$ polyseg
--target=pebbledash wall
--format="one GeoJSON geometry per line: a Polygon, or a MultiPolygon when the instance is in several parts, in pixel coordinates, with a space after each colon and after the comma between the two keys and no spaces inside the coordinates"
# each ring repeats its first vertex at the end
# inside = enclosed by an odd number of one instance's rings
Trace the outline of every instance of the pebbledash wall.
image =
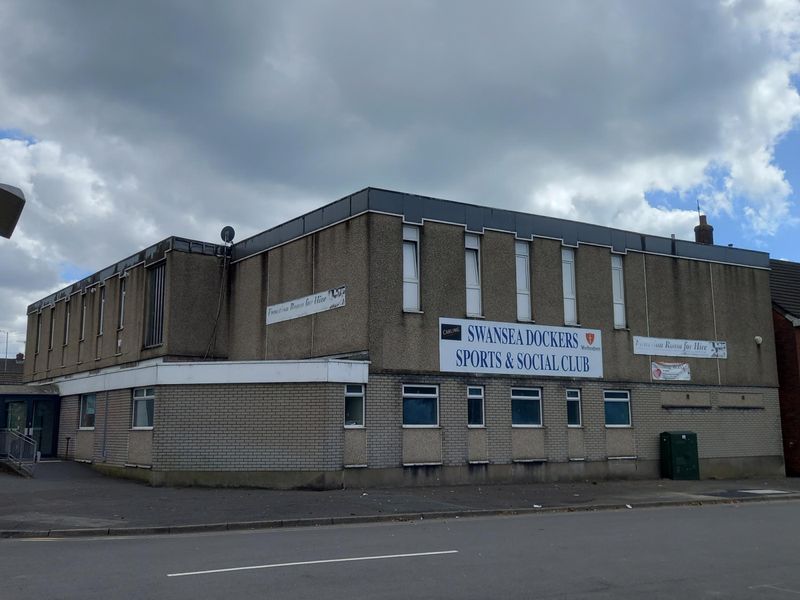
{"type": "Polygon", "coordinates": [[[352,486],[658,477],[659,432],[686,429],[698,433],[702,477],[777,475],[784,473],[767,254],[745,250],[662,238],[591,225],[369,188],[227,248],[173,237],[29,307],[27,382],[59,385],[62,394],[59,455],[90,462],[99,469],[160,484],[237,485],[326,488],[352,486]],[[499,327],[508,334],[549,331],[590,350],[520,347],[528,353],[591,356],[603,373],[502,368],[482,360],[455,368],[446,355],[451,327],[458,326],[464,351],[506,353],[508,345],[469,345],[469,326],[499,327]],[[148,427],[132,427],[133,390],[152,392],[153,415],[148,427]],[[702,351],[647,356],[634,343],[697,342],[702,351]],[[94,427],[82,427],[81,398],[94,394],[94,427]],[[627,397],[627,408],[608,411],[606,391],[627,397]],[[538,395],[538,405],[512,400],[513,388],[538,395]],[[579,410],[568,417],[567,391],[580,398],[579,410]],[[433,396],[417,401],[404,386],[420,387],[433,396]],[[469,393],[482,393],[481,409],[470,402],[469,393]],[[164,265],[162,287],[156,286],[158,265],[164,265]],[[125,290],[124,324],[119,298],[125,290]]]}

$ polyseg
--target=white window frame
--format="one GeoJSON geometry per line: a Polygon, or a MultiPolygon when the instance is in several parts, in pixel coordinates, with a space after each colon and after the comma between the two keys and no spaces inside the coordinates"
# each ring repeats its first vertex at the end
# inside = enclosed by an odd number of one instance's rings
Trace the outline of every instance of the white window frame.
{"type": "Polygon", "coordinates": [[[469,317],[483,317],[482,306],[481,278],[482,279],[481,267],[480,236],[476,234],[465,233],[465,277],[466,299],[466,315],[469,317]],[[470,263],[471,257],[474,257],[477,276],[477,284],[469,282],[470,263]],[[473,299],[472,303],[470,300],[471,296],[473,299]]]}
{"type": "Polygon", "coordinates": [[[98,331],[97,335],[99,336],[103,335],[104,331],[104,317],[105,313],[106,291],[106,287],[104,284],[99,286],[99,298],[98,331]]]}
{"type": "Polygon", "coordinates": [[[56,307],[54,303],[50,310],[50,318],[49,339],[48,350],[52,350],[54,346],[55,323],[55,319],[56,307]]]}
{"type": "Polygon", "coordinates": [[[86,312],[87,314],[87,296],[84,291],[81,295],[81,312],[80,335],[80,341],[85,340],[86,312]]]}
{"type": "Polygon", "coordinates": [[[564,321],[565,325],[578,325],[577,308],[577,295],[575,271],[575,252],[573,247],[562,247],[561,251],[562,257],[562,283],[564,306],[564,321]]]}
{"type": "Polygon", "coordinates": [[[122,329],[124,326],[125,306],[126,294],[126,287],[127,275],[119,277],[119,300],[118,323],[118,329],[122,329]]]}
{"type": "Polygon", "coordinates": [[[582,419],[582,405],[581,390],[578,388],[567,388],[565,394],[567,406],[567,424],[568,428],[580,428],[583,426],[582,419]],[[576,424],[569,422],[569,402],[577,402],[578,408],[578,423],[576,424]]]}
{"type": "Polygon", "coordinates": [[[439,428],[440,417],[439,386],[430,384],[418,384],[411,383],[402,385],[402,394],[403,406],[401,406],[401,417],[403,420],[402,427],[410,429],[430,429],[439,428]],[[418,398],[435,399],[436,405],[436,420],[435,424],[406,424],[404,421],[404,406],[406,398],[418,398]],[[415,393],[405,391],[409,388],[430,388],[435,393],[415,393]]]}
{"type": "Polygon", "coordinates": [[[625,309],[624,278],[623,261],[623,256],[616,254],[611,254],[611,261],[612,289],[612,296],[614,316],[614,327],[617,329],[623,329],[627,328],[625,309]]]}
{"type": "Polygon", "coordinates": [[[64,327],[63,344],[64,346],[68,345],[69,341],[69,336],[71,303],[69,298],[65,300],[65,318],[64,327]]]}
{"type": "Polygon", "coordinates": [[[344,404],[343,421],[345,429],[364,429],[366,416],[365,411],[365,390],[363,384],[345,384],[344,393],[345,402],[344,404]],[[347,403],[348,399],[360,399],[361,403],[361,423],[348,423],[346,419],[347,410],[347,403]]]}
{"type": "Polygon", "coordinates": [[[404,312],[421,312],[420,293],[420,251],[419,227],[411,225],[403,225],[403,246],[402,250],[403,264],[403,308],[404,312]],[[413,265],[408,265],[406,252],[407,248],[413,250],[413,265]],[[407,275],[408,267],[413,267],[414,276],[407,275]]]}
{"type": "Polygon", "coordinates": [[[511,387],[511,408],[512,428],[543,428],[543,411],[542,388],[534,387],[511,387]],[[514,400],[530,402],[538,402],[539,406],[539,419],[538,423],[513,423],[513,406],[514,400]],[[536,396],[519,394],[518,392],[530,392],[532,391],[538,392],[536,396]]]}
{"type": "Polygon", "coordinates": [[[485,428],[485,390],[484,386],[467,386],[467,424],[468,428],[485,428]],[[475,399],[480,399],[481,409],[481,423],[469,423],[469,401],[475,399]]]}
{"type": "Polygon", "coordinates": [[[95,393],[81,394],[79,400],[79,425],[78,429],[87,431],[95,429],[97,401],[95,393]],[[87,401],[90,397],[94,400],[94,405],[92,415],[93,418],[92,422],[92,426],[83,426],[84,418],[88,413],[86,411],[87,401]]]}
{"type": "Polygon", "coordinates": [[[632,428],[631,396],[630,391],[626,390],[603,390],[604,410],[604,420],[606,428],[632,428]],[[626,403],[628,408],[628,424],[607,424],[606,419],[605,406],[609,402],[626,403]],[[624,394],[625,398],[609,398],[607,394],[624,394]]]}
{"type": "MultiPolygon", "coordinates": [[[[152,401],[155,405],[155,389],[152,387],[147,387],[145,388],[133,388],[132,393],[131,418],[131,430],[151,430],[154,428],[153,424],[146,426],[136,426],[137,403],[152,401]]],[[[154,409],[153,412],[153,421],[155,417],[154,409]]]]}
{"type": "Polygon", "coordinates": [[[517,321],[528,322],[532,322],[531,295],[530,242],[527,241],[515,240],[515,263],[516,285],[517,317],[517,321]]]}

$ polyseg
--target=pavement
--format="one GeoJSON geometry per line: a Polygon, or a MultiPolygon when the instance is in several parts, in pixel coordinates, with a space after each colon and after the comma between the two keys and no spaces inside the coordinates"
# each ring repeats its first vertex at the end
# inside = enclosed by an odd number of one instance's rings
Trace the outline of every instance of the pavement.
{"type": "Polygon", "coordinates": [[[183,533],[367,522],[574,511],[786,500],[800,500],[800,478],[683,481],[653,480],[423,487],[382,489],[352,489],[321,491],[286,491],[240,488],[151,487],[142,483],[105,476],[80,463],[54,461],[37,464],[36,477],[27,479],[0,471],[0,537],[55,537],[183,533]]]}

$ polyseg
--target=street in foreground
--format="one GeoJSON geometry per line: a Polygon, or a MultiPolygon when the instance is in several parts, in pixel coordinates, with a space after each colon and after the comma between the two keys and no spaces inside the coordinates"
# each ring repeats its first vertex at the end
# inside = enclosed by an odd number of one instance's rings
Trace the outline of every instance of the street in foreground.
{"type": "Polygon", "coordinates": [[[794,598],[800,596],[799,554],[800,502],[785,502],[501,517],[208,534],[118,538],[0,540],[0,598],[137,598],[615,598],[794,598]]]}

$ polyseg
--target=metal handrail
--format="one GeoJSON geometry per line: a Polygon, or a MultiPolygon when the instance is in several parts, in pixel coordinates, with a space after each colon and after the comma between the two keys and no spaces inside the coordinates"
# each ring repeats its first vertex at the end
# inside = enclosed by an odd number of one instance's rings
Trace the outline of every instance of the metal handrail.
{"type": "Polygon", "coordinates": [[[37,451],[37,443],[35,439],[18,431],[9,429],[0,429],[0,459],[13,464],[31,474],[38,458],[37,451]]]}

